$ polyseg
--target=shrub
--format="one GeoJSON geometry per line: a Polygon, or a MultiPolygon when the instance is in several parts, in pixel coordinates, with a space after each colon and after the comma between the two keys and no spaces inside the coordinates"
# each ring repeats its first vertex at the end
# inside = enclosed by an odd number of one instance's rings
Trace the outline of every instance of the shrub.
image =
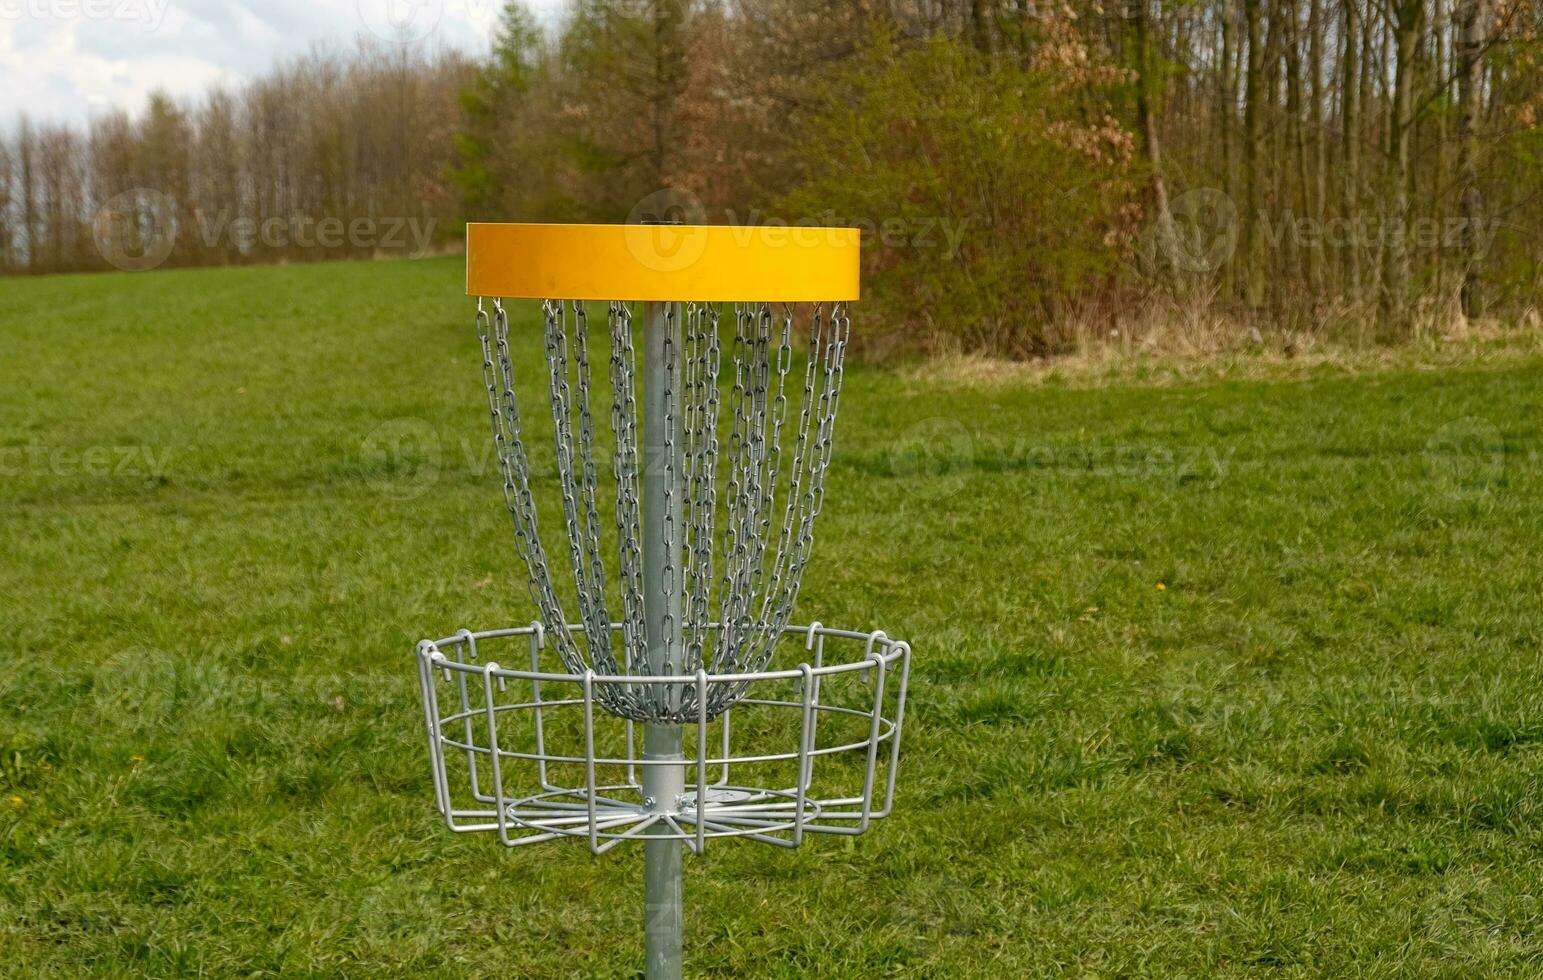
{"type": "Polygon", "coordinates": [[[962,43],[940,38],[906,46],[881,34],[825,87],[804,137],[808,150],[802,182],[782,203],[788,212],[865,227],[865,290],[893,342],[912,349],[950,349],[1020,358],[1044,355],[1063,345],[1053,328],[1058,300],[1112,278],[1124,255],[1134,218],[1134,140],[1101,106],[1096,90],[1111,80],[1055,47],[1054,65],[1044,56],[1026,65],[980,54],[962,43]]]}

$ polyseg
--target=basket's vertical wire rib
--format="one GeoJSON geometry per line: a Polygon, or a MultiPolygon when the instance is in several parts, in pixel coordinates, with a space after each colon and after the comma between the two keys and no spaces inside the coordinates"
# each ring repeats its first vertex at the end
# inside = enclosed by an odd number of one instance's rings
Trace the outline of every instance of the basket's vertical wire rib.
{"type": "MultiPolygon", "coordinates": [[[[465,752],[473,798],[491,803],[491,798],[481,792],[477,754],[472,747],[474,743],[474,732],[468,687],[467,675],[463,672],[456,671],[456,686],[463,718],[463,732],[467,748],[465,752]]],[[[457,646],[457,660],[461,662],[474,661],[478,659],[476,641],[471,631],[464,628],[455,634],[462,640],[457,646]]]]}
{"type": "MultiPolygon", "coordinates": [[[[865,661],[873,658],[876,645],[882,640],[887,647],[889,642],[887,634],[882,630],[874,630],[867,637],[865,652],[865,661]]],[[[866,667],[859,673],[864,682],[868,682],[870,675],[870,669],[866,667]]]]}
{"type": "Polygon", "coordinates": [[[597,793],[595,765],[594,728],[594,672],[586,669],[583,674],[583,693],[586,799],[590,848],[593,853],[599,853],[598,830],[596,823],[597,793]]]}
{"type": "MultiPolygon", "coordinates": [[[[814,649],[815,654],[814,663],[814,668],[819,671],[823,666],[826,637],[825,633],[820,633],[815,640],[814,649]]],[[[819,700],[823,681],[823,674],[817,674],[814,681],[814,701],[817,708],[821,704],[819,700]]],[[[811,745],[817,745],[818,735],[819,713],[817,709],[811,722],[811,745]]],[[[812,784],[813,766],[811,763],[810,778],[812,784]]]]}
{"type": "Polygon", "coordinates": [[[434,688],[432,656],[439,652],[430,643],[420,644],[418,660],[421,698],[423,703],[437,807],[446,820],[448,827],[453,830],[455,826],[453,818],[439,726],[438,695],[434,688]]]}
{"type": "Polygon", "coordinates": [[[807,662],[800,664],[802,703],[795,809],[795,823],[793,831],[793,840],[795,845],[802,842],[806,817],[807,797],[812,767],[813,699],[816,681],[812,668],[807,662]]]}
{"type": "Polygon", "coordinates": [[[867,749],[867,756],[862,795],[862,815],[857,832],[861,833],[867,830],[872,817],[872,795],[876,772],[879,743],[879,733],[888,665],[882,653],[870,652],[869,658],[876,666],[876,680],[867,749]]]}
{"type": "Polygon", "coordinates": [[[888,769],[884,802],[880,811],[873,814],[875,818],[887,817],[892,809],[897,777],[899,755],[911,660],[911,649],[909,643],[900,640],[891,646],[901,650],[900,676],[896,698],[895,716],[892,725],[892,742],[888,769]]]}
{"type": "MultiPolygon", "coordinates": [[[[532,710],[534,735],[536,742],[538,781],[542,788],[549,791],[561,789],[551,783],[548,776],[547,753],[545,747],[544,713],[540,680],[533,677],[530,682],[533,700],[536,706],[532,710]]],[[[532,621],[529,648],[532,674],[540,673],[540,663],[539,654],[544,642],[544,628],[539,621],[532,621]]]]}
{"type": "Polygon", "coordinates": [[[626,779],[632,787],[641,789],[637,774],[636,756],[635,725],[634,721],[630,717],[625,719],[625,737],[627,757],[626,779]]]}
{"type": "Polygon", "coordinates": [[[696,673],[697,710],[696,809],[696,853],[701,854],[705,847],[705,826],[704,819],[708,803],[707,766],[707,744],[709,719],[708,712],[708,675],[705,670],[699,668],[696,673]]]}
{"type": "MultiPolygon", "coordinates": [[[[819,717],[820,696],[823,674],[819,672],[823,666],[824,652],[826,636],[820,629],[820,624],[816,622],[810,626],[805,650],[813,650],[814,657],[812,682],[813,686],[812,699],[813,709],[809,723],[809,734],[811,750],[817,745],[819,717]]],[[[806,777],[808,782],[812,787],[813,759],[811,763],[806,777]]]]}
{"type": "Polygon", "coordinates": [[[731,735],[730,730],[730,720],[732,713],[732,707],[723,710],[720,716],[722,724],[721,743],[723,764],[721,776],[718,785],[723,786],[728,785],[731,780],[731,773],[729,760],[731,735]]]}
{"type": "Polygon", "coordinates": [[[485,715],[488,729],[490,764],[494,789],[495,817],[500,841],[506,845],[512,845],[508,827],[509,823],[508,804],[504,795],[501,762],[497,732],[496,701],[493,685],[493,674],[499,669],[496,662],[490,661],[484,665],[483,673],[485,704],[485,715]]]}

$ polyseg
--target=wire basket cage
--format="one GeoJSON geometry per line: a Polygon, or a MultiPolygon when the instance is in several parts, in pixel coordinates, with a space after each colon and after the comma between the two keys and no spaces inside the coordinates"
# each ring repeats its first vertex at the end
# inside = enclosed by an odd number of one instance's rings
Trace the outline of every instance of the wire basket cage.
{"type": "Polygon", "coordinates": [[[493,832],[508,847],[563,838],[584,839],[595,854],[640,837],[670,837],[700,854],[711,839],[740,837],[791,848],[809,833],[858,835],[892,808],[910,659],[909,645],[883,635],[828,628],[819,623],[784,627],[770,668],[751,674],[608,678],[567,672],[539,621],[524,627],[458,634],[419,645],[419,676],[439,812],[453,832],[493,832]],[[684,728],[685,757],[664,762],[642,758],[638,723],[606,712],[596,696],[604,683],[639,688],[668,684],[692,691],[699,716],[684,728]],[[661,809],[644,788],[643,771],[661,765],[684,769],[683,792],[674,806],[661,809]],[[706,710],[718,688],[748,690],[712,719],[706,710]]]}

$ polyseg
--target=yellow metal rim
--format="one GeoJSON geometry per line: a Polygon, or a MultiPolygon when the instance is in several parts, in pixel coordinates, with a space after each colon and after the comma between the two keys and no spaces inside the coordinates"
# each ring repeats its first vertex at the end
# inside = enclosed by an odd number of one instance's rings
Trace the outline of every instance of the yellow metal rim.
{"type": "Polygon", "coordinates": [[[860,231],[854,228],[790,226],[519,224],[472,223],[467,226],[467,294],[482,297],[585,300],[751,302],[829,302],[859,299],[860,231]]]}

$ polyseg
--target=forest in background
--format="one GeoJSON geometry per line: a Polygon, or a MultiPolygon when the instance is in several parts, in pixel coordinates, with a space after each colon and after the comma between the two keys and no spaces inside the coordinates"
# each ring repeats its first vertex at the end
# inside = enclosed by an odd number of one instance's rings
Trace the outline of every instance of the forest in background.
{"type": "Polygon", "coordinates": [[[1543,272],[1543,0],[1223,0],[1042,3],[1012,0],[575,0],[557,25],[542,25],[516,2],[502,12],[493,50],[480,60],[424,41],[318,51],[237,88],[182,102],[155,95],[141,112],[100,115],[83,128],[24,118],[0,137],[0,272],[12,274],[417,254],[454,245],[466,220],[629,220],[665,216],[717,222],[855,224],[865,229],[866,297],[895,347],[1031,358],[1070,349],[1096,336],[1196,335],[1204,342],[1270,337],[1398,340],[1481,322],[1537,322],[1543,272]]]}

